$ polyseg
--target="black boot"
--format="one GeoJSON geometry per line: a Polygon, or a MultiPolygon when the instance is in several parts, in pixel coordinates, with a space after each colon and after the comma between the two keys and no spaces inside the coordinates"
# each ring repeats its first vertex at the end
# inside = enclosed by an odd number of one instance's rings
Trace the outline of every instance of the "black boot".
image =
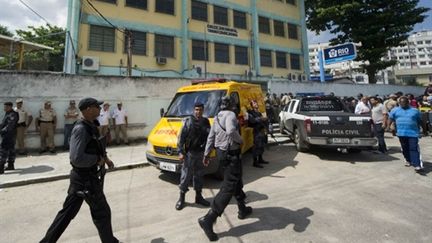
{"type": "Polygon", "coordinates": [[[244,201],[238,201],[238,209],[239,207],[238,215],[238,219],[244,219],[252,213],[252,207],[246,206],[244,201]]]}
{"type": "Polygon", "coordinates": [[[211,208],[206,215],[198,219],[198,222],[200,226],[203,230],[207,237],[208,237],[209,241],[216,241],[219,239],[218,238],[217,234],[214,233],[213,228],[213,224],[215,223],[217,216],[217,215],[211,208]]]}
{"type": "Polygon", "coordinates": [[[259,160],[258,157],[254,157],[253,167],[260,168],[265,168],[263,166],[259,164],[259,160]]]}
{"type": "Polygon", "coordinates": [[[185,204],[185,192],[180,192],[180,197],[176,204],[175,208],[178,210],[182,210],[184,208],[185,204]]]}
{"type": "Polygon", "coordinates": [[[4,163],[0,163],[0,174],[4,174],[4,163]]]}
{"type": "Polygon", "coordinates": [[[208,207],[210,206],[210,202],[209,202],[203,198],[202,193],[201,195],[201,190],[197,190],[196,192],[195,203],[203,206],[208,207]]]}
{"type": "Polygon", "coordinates": [[[269,164],[269,162],[265,161],[262,156],[263,155],[259,155],[258,162],[262,164],[269,164]]]}
{"type": "Polygon", "coordinates": [[[8,165],[6,169],[4,170],[15,170],[14,163],[8,163],[8,165]]]}

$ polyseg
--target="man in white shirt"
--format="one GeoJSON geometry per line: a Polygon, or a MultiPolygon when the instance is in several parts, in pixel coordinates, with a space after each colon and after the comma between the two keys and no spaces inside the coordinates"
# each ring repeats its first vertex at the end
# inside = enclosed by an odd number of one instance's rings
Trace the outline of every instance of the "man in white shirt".
{"type": "Polygon", "coordinates": [[[356,105],[355,110],[355,114],[370,114],[370,110],[371,112],[370,106],[368,102],[368,97],[364,96],[363,96],[358,104],[356,105]]]}
{"type": "Polygon", "coordinates": [[[25,137],[25,133],[27,129],[30,125],[33,119],[31,112],[26,109],[23,108],[23,99],[19,97],[16,101],[16,106],[14,109],[15,112],[17,112],[19,117],[17,127],[17,134],[16,139],[18,146],[18,152],[21,156],[27,153],[25,147],[25,142],[24,144],[25,137]]]}
{"type": "Polygon", "coordinates": [[[107,102],[106,101],[103,105],[103,107],[100,112],[98,119],[100,125],[99,128],[100,134],[101,136],[105,136],[108,134],[109,130],[109,122],[111,118],[111,115],[109,110],[110,104],[107,102]]]}
{"type": "Polygon", "coordinates": [[[384,134],[387,123],[387,114],[386,109],[385,109],[383,104],[380,103],[379,99],[375,97],[371,97],[370,100],[372,107],[371,114],[374,125],[374,133],[378,141],[378,151],[382,153],[386,153],[387,149],[386,144],[384,138],[384,134]]]}
{"type": "Polygon", "coordinates": [[[129,145],[127,133],[128,122],[127,118],[127,114],[126,110],[122,108],[122,102],[117,103],[117,107],[113,112],[112,116],[115,129],[116,141],[117,144],[120,144],[120,132],[125,145],[129,145]]]}

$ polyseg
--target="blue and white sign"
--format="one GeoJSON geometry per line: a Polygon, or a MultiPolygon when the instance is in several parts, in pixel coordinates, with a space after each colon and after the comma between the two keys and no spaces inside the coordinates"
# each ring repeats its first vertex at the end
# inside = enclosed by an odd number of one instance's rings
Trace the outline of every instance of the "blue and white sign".
{"type": "Polygon", "coordinates": [[[357,55],[355,45],[352,43],[349,43],[345,44],[331,47],[324,49],[323,48],[324,59],[325,65],[346,61],[353,60],[355,59],[357,55]]]}

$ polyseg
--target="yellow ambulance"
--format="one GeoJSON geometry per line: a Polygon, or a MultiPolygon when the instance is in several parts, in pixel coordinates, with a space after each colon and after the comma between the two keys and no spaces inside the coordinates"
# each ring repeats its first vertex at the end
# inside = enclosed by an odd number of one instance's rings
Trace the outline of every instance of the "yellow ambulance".
{"type": "MultiPolygon", "coordinates": [[[[240,132],[244,142],[242,146],[242,154],[253,146],[253,130],[247,124],[247,110],[251,109],[250,102],[255,99],[258,102],[260,111],[265,117],[265,112],[264,97],[262,93],[261,86],[252,84],[235,82],[223,79],[193,80],[191,85],[179,88],[171,102],[166,112],[162,111],[162,116],[160,120],[150,133],[148,139],[146,155],[148,162],[160,170],[179,173],[181,169],[178,156],[177,141],[182,124],[183,119],[193,115],[194,106],[195,102],[200,102],[204,104],[204,112],[203,116],[209,118],[211,124],[213,124],[213,117],[218,113],[222,97],[229,95],[234,103],[236,108],[239,112],[238,116],[240,127],[240,132]]],[[[210,165],[206,169],[206,174],[216,174],[219,178],[224,174],[221,167],[214,158],[214,151],[210,165]]]]}

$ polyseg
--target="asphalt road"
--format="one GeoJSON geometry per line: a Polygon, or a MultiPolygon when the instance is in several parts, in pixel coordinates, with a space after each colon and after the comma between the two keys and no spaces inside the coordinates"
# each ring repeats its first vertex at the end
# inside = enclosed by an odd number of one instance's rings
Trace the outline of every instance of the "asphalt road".
{"type": "MultiPolygon", "coordinates": [[[[255,209],[250,218],[243,220],[237,219],[237,208],[233,201],[227,208],[223,216],[218,219],[215,230],[220,236],[220,242],[426,242],[432,242],[432,172],[432,138],[421,139],[421,146],[427,174],[423,176],[404,166],[396,139],[389,138],[388,143],[392,146],[390,154],[382,155],[366,152],[355,154],[343,154],[333,151],[321,150],[311,154],[296,152],[292,144],[285,144],[269,147],[264,157],[272,163],[263,169],[252,168],[250,154],[244,157],[244,178],[248,204],[255,209]]],[[[175,211],[174,206],[179,194],[177,186],[178,176],[167,173],[160,173],[154,166],[114,172],[107,175],[105,184],[106,194],[112,210],[113,226],[116,235],[122,242],[151,242],[155,243],[170,242],[208,242],[197,223],[197,219],[206,213],[207,209],[190,204],[181,211],[175,211]]],[[[68,183],[67,179],[53,182],[4,189],[0,191],[0,243],[39,242],[65,199],[68,183]]],[[[79,213],[64,233],[59,242],[99,242],[97,232],[91,220],[88,206],[84,205],[79,213]]],[[[205,197],[212,198],[218,190],[219,182],[207,177],[203,193],[205,197]]],[[[187,195],[187,202],[193,202],[195,192],[191,190],[187,195]]]]}

